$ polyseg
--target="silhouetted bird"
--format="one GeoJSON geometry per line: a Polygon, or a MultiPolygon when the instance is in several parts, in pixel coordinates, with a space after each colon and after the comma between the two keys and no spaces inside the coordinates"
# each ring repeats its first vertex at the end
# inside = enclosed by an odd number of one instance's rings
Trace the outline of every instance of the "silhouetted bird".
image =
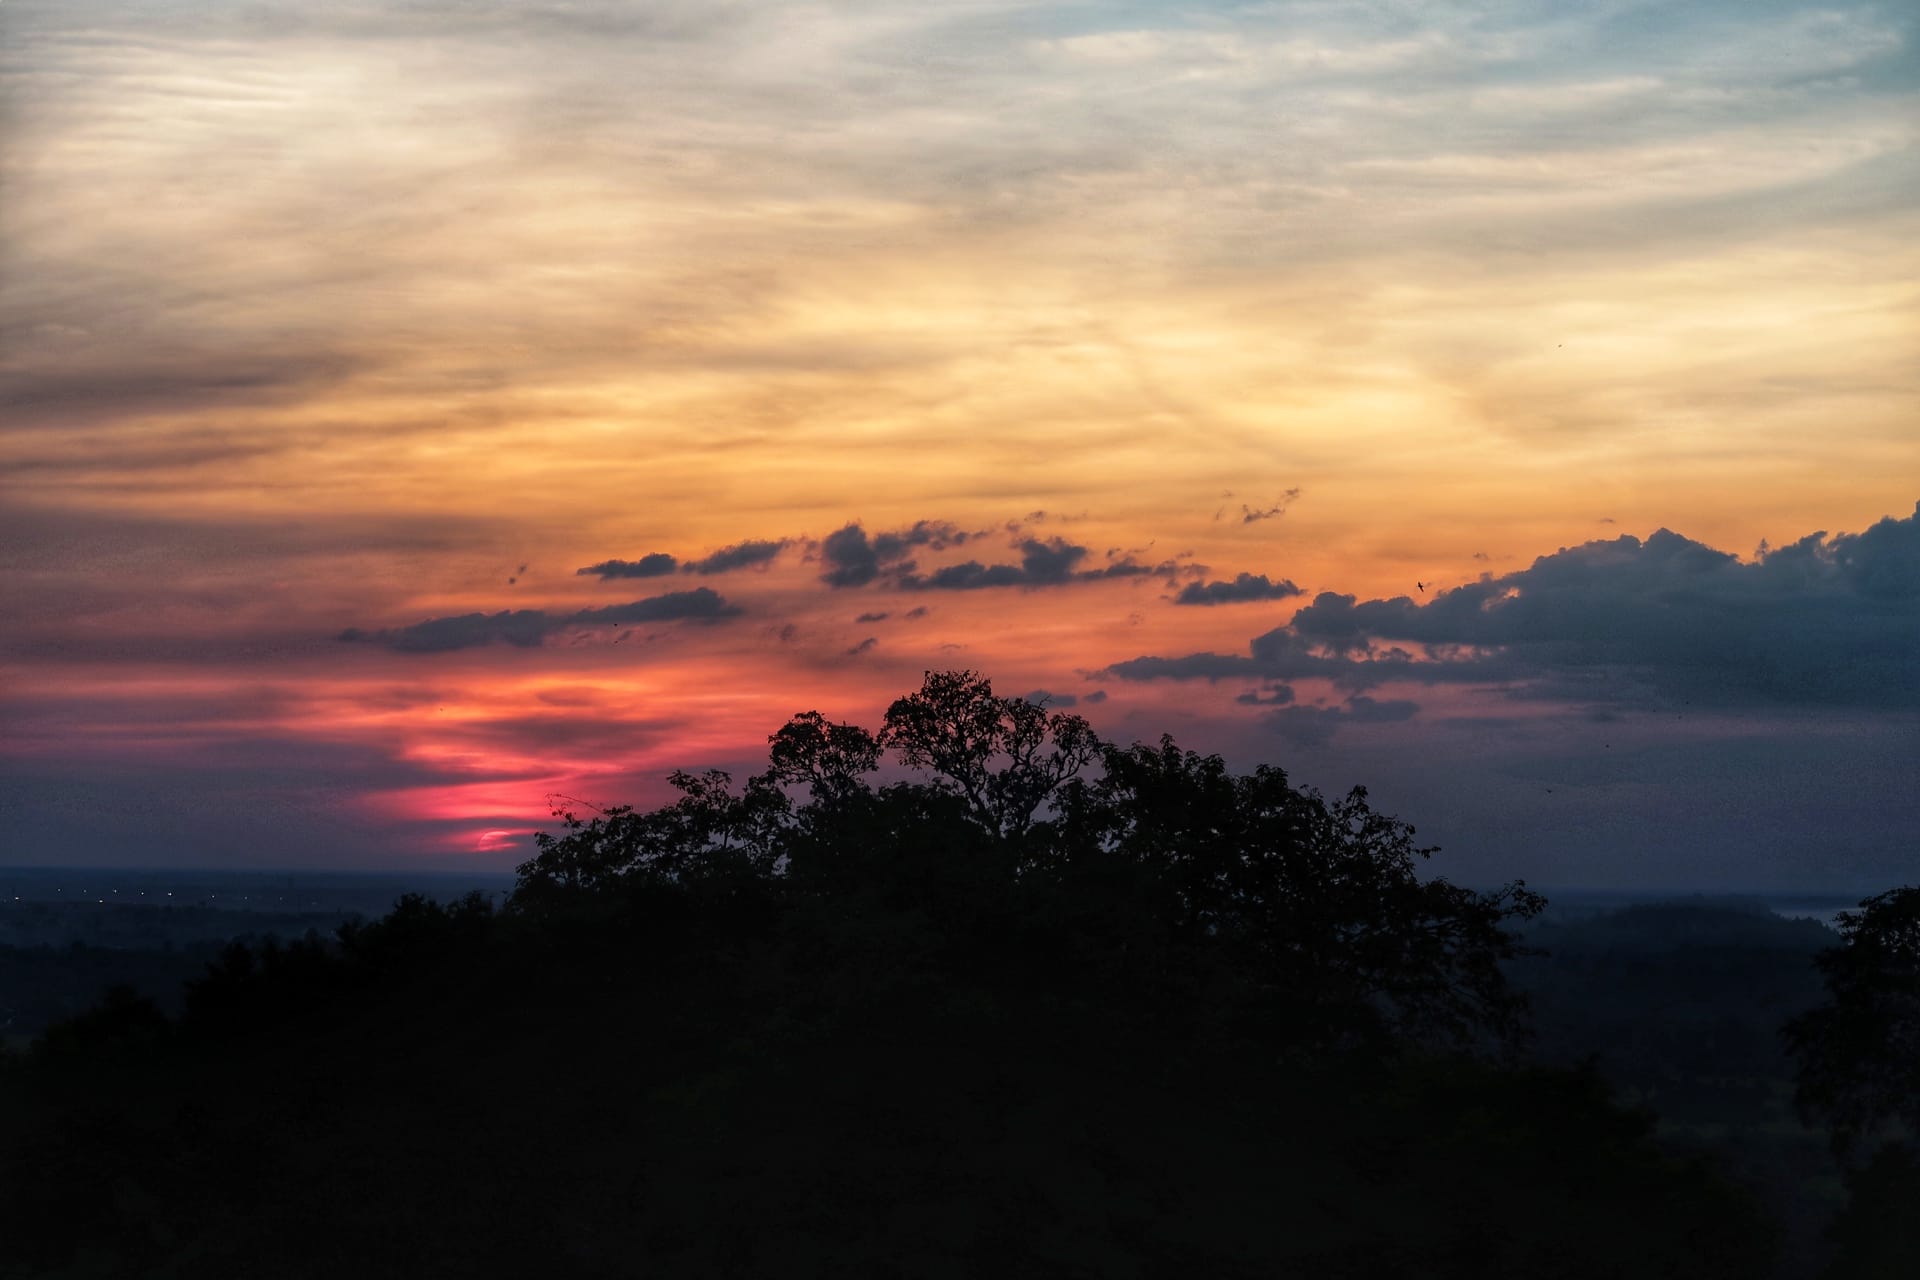
{"type": "Polygon", "coordinates": [[[1417,589],[1423,594],[1426,588],[1424,582],[1416,582],[1417,589]]]}

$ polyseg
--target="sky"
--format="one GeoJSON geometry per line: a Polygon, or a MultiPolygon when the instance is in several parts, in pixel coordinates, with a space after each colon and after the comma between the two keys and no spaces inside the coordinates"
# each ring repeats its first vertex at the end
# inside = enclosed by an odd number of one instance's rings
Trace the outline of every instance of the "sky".
{"type": "Polygon", "coordinates": [[[871,725],[928,670],[965,668],[1079,714],[1116,741],[1174,739],[1336,793],[1355,785],[1414,826],[1452,879],[1609,887],[1877,891],[1920,872],[1920,16],[1910,6],[1749,3],[824,3],[445,0],[6,0],[0,7],[0,864],[510,869],[561,796],[597,805],[661,802],[673,768],[760,768],[767,735],[799,710],[871,725]]]}

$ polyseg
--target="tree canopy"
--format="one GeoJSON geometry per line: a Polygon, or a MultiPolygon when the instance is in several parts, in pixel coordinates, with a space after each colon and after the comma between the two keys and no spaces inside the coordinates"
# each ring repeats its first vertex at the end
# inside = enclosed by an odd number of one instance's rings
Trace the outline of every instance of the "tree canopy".
{"type": "Polygon", "coordinates": [[[1519,945],[1509,926],[1538,912],[1544,901],[1520,883],[1483,893],[1420,874],[1433,849],[1416,845],[1414,827],[1373,810],[1362,787],[1332,801],[1269,765],[1235,776],[1221,757],[1182,750],[1169,738],[1123,747],[1100,738],[1084,718],[995,692],[977,672],[928,672],[921,689],[890,704],[878,733],[806,711],[770,736],[770,767],[737,790],[725,772],[671,775],[681,798],[649,813],[614,807],[587,818],[561,812],[565,835],[538,837],[538,855],[521,866],[515,908],[535,912],[600,901],[626,885],[758,882],[762,890],[822,894],[855,885],[945,899],[945,911],[983,894],[1003,895],[1030,910],[1072,918],[1077,935],[1098,926],[1117,947],[1204,953],[1233,976],[1242,996],[1324,1036],[1401,1038],[1454,1048],[1512,1046],[1524,1029],[1523,1002],[1506,985],[1500,966],[1519,945]],[[897,766],[892,782],[872,781],[888,761],[897,766]]]}
{"type": "Polygon", "coordinates": [[[1829,1001],[1789,1022],[1784,1033],[1800,1067],[1798,1100],[1808,1114],[1830,1121],[1843,1145],[1890,1124],[1902,1125],[1909,1134],[1920,1134],[1920,887],[1902,887],[1865,899],[1856,912],[1843,912],[1836,918],[1843,945],[1824,951],[1815,959],[1827,986],[1829,1001]]]}
{"type": "Polygon", "coordinates": [[[325,939],[231,949],[190,991],[179,1020],[123,994],[0,1070],[0,1276],[96,1275],[1021,1276],[1745,1278],[1765,1272],[1769,1236],[1743,1192],[1653,1145],[1649,1117],[1613,1106],[1597,1076],[1512,1064],[1525,1012],[1499,971],[1539,898],[1519,885],[1482,893],[1424,875],[1432,851],[1357,790],[1331,800],[1268,766],[1243,774],[1171,742],[1110,744],[1078,717],[999,695],[976,673],[934,673],[871,730],[805,712],[770,736],[768,769],[738,784],[723,772],[676,772],[670,804],[570,812],[535,848],[508,903],[401,901],[388,917],[325,939]]]}

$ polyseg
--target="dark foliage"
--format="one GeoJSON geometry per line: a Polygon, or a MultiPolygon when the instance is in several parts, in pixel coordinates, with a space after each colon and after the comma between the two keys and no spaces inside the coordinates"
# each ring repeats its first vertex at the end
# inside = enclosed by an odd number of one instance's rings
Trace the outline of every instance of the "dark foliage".
{"type": "Polygon", "coordinates": [[[1813,919],[1783,919],[1761,905],[1733,900],[1675,901],[1584,913],[1573,898],[1560,900],[1524,931],[1535,953],[1508,967],[1516,985],[1527,994],[1534,1033],[1528,1057],[1543,1064],[1589,1064],[1624,1097],[1659,1113],[1661,1138],[1671,1149],[1710,1152],[1726,1171],[1753,1190],[1783,1235],[1779,1277],[1812,1277],[1830,1251],[1824,1233],[1845,1201],[1845,1187],[1825,1134],[1800,1124],[1793,1102],[1793,1065],[1779,1038],[1782,1022],[1819,1004],[1823,988],[1813,958],[1834,942],[1834,933],[1813,919]]]}
{"type": "Polygon", "coordinates": [[[1827,1275],[1838,1280],[1888,1280],[1920,1274],[1920,1167],[1910,1140],[1920,1129],[1920,887],[1908,885],[1863,900],[1858,911],[1841,913],[1837,921],[1844,942],[1816,957],[1828,994],[1826,1002],[1788,1022],[1783,1035],[1799,1067],[1796,1101],[1807,1115],[1827,1122],[1839,1155],[1856,1159],[1865,1147],[1872,1154],[1847,1174],[1849,1202],[1831,1229],[1836,1254],[1827,1275]]]}
{"type": "Polygon", "coordinates": [[[1909,1144],[1894,1141],[1879,1148],[1868,1162],[1848,1175],[1849,1202],[1834,1224],[1830,1235],[1835,1249],[1832,1264],[1824,1274],[1824,1280],[1905,1280],[1920,1273],[1920,1159],[1909,1144]]]}
{"type": "Polygon", "coordinates": [[[1837,918],[1844,945],[1822,953],[1817,960],[1830,996],[1825,1004],[1791,1021],[1784,1034],[1800,1065],[1798,1101],[1809,1113],[1829,1120],[1843,1145],[1888,1124],[1901,1124],[1910,1132],[1920,1132],[1920,887],[1904,887],[1865,900],[1859,911],[1843,913],[1837,918]]]}
{"type": "Polygon", "coordinates": [[[960,672],[894,704],[879,734],[801,715],[772,738],[772,770],[736,790],[723,774],[675,774],[682,797],[663,809],[564,816],[564,834],[543,839],[508,907],[403,899],[390,916],[326,940],[230,949],[192,989],[178,1021],[133,996],[117,997],[9,1064],[0,1097],[0,1273],[23,1276],[863,1276],[1749,1277],[1765,1272],[1768,1234],[1744,1198],[1701,1165],[1666,1157],[1590,1073],[1518,1068],[1503,1060],[1523,1012],[1499,976],[1512,922],[1539,906],[1521,886],[1487,896],[1421,877],[1411,828],[1372,812],[1361,792],[1330,802],[1266,768],[1246,777],[1173,746],[1106,745],[1076,718],[993,695],[985,680],[960,672]],[[886,752],[920,775],[874,785],[886,752]]]}

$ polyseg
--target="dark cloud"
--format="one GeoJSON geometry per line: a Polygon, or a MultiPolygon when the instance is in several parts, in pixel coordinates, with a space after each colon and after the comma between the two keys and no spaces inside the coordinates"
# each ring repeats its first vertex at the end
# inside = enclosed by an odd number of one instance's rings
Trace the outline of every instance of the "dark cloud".
{"type": "Polygon", "coordinates": [[[373,631],[350,628],[339,633],[338,639],[344,642],[372,643],[401,652],[427,653],[452,651],[500,642],[519,647],[539,647],[558,624],[554,618],[541,610],[512,610],[491,614],[477,613],[432,619],[404,628],[373,631]]]}
{"type": "Polygon", "coordinates": [[[577,569],[576,576],[597,576],[603,580],[651,578],[673,574],[679,566],[675,556],[665,553],[650,553],[635,561],[612,559],[577,569]]]}
{"type": "Polygon", "coordinates": [[[338,353],[267,350],[239,353],[229,350],[186,349],[167,352],[118,365],[0,372],[0,406],[12,420],[11,429],[66,429],[77,421],[109,420],[137,414],[192,413],[227,404],[267,404],[298,399],[346,379],[357,367],[354,359],[338,353]]]}
{"type": "Polygon", "coordinates": [[[672,592],[626,604],[579,611],[563,621],[563,625],[594,625],[612,623],[622,624],[679,620],[714,621],[737,615],[742,611],[709,588],[702,587],[691,590],[672,592]]]}
{"type": "Polygon", "coordinates": [[[1089,554],[1086,547],[1055,537],[1049,539],[1025,538],[1014,544],[1021,554],[1021,564],[985,564],[972,560],[944,567],[929,575],[902,574],[898,585],[907,590],[965,590],[1010,586],[1050,585],[1070,581],[1076,576],[1075,567],[1089,554]]]}
{"type": "Polygon", "coordinates": [[[1174,604],[1207,606],[1233,603],[1278,600],[1303,594],[1302,589],[1289,580],[1271,581],[1264,575],[1241,573],[1233,581],[1216,581],[1203,584],[1198,582],[1190,583],[1176,596],[1174,604]]]}
{"type": "Polygon", "coordinates": [[[340,641],[376,644],[398,652],[437,653],[502,643],[523,648],[541,647],[549,635],[576,627],[684,620],[712,622],[739,614],[740,610],[706,587],[689,591],[673,592],[626,604],[585,610],[569,615],[553,615],[541,610],[512,610],[492,614],[478,613],[434,619],[402,628],[371,631],[351,627],[337,636],[340,641]]]}
{"type": "Polygon", "coordinates": [[[844,651],[846,656],[858,656],[866,653],[876,648],[879,643],[878,637],[870,636],[844,651]]]}
{"type": "Polygon", "coordinates": [[[910,555],[915,548],[925,547],[934,551],[960,546],[980,536],[946,522],[923,520],[906,529],[870,535],[858,521],[849,524],[822,539],[818,550],[828,569],[820,577],[834,588],[865,586],[885,572],[910,575],[916,566],[910,555]]]}
{"type": "Polygon", "coordinates": [[[930,612],[927,606],[918,606],[909,610],[902,616],[906,620],[915,620],[926,617],[930,612]]]}
{"type": "Polygon", "coordinates": [[[1072,515],[1049,511],[1045,509],[1035,509],[1016,519],[1006,521],[1002,527],[1004,532],[1017,538],[1025,533],[1034,525],[1077,523],[1089,519],[1088,515],[1084,511],[1077,515],[1072,515]]]}
{"type": "Polygon", "coordinates": [[[1418,714],[1418,704],[1405,700],[1378,701],[1363,695],[1354,695],[1342,706],[1285,706],[1262,717],[1262,724],[1299,746],[1318,746],[1329,742],[1338,728],[1349,724],[1402,722],[1418,714]]]}
{"type": "Polygon", "coordinates": [[[1278,502],[1264,509],[1255,509],[1243,504],[1241,508],[1242,515],[1241,524],[1250,524],[1284,515],[1292,503],[1297,500],[1301,493],[1298,487],[1286,490],[1278,502]]]}
{"type": "Polygon", "coordinates": [[[1257,705],[1280,706],[1291,704],[1295,701],[1295,692],[1291,686],[1284,684],[1269,685],[1265,690],[1249,690],[1238,695],[1234,701],[1243,705],[1257,705]]]}
{"type": "Polygon", "coordinates": [[[886,611],[864,612],[855,617],[856,623],[875,623],[885,620],[890,617],[890,613],[886,611]]]}
{"type": "Polygon", "coordinates": [[[1257,676],[1264,674],[1253,660],[1245,656],[1204,652],[1175,657],[1143,656],[1114,663],[1104,672],[1122,680],[1141,682],[1159,679],[1185,680],[1192,679],[1216,680],[1257,676]]]}
{"type": "Polygon", "coordinates": [[[1105,580],[1176,574],[1181,568],[1170,560],[1156,565],[1143,564],[1128,556],[1118,557],[1101,568],[1085,569],[1079,567],[1091,553],[1087,547],[1056,536],[1045,539],[1025,538],[1013,543],[1021,558],[1020,564],[987,564],[974,560],[946,566],[925,575],[902,571],[896,584],[905,591],[966,590],[1013,586],[1035,588],[1105,580]]]}
{"type": "Polygon", "coordinates": [[[1104,690],[1096,690],[1086,694],[1082,700],[1090,704],[1097,704],[1105,702],[1110,695],[1104,690]]]}
{"type": "Polygon", "coordinates": [[[1816,704],[1920,708],[1920,510],[1911,517],[1886,518],[1860,534],[1813,534],[1745,561],[1662,528],[1644,541],[1631,535],[1560,550],[1522,570],[1448,590],[1423,603],[1403,597],[1361,601],[1350,595],[1322,592],[1287,625],[1254,638],[1247,656],[1210,653],[1132,659],[1110,669],[1124,680],[1324,677],[1354,689],[1390,681],[1500,684],[1517,695],[1600,703],[1700,701],[1725,706],[1816,704]]]}
{"type": "Polygon", "coordinates": [[[863,586],[871,582],[880,573],[880,561],[864,528],[854,522],[827,536],[820,544],[820,555],[828,567],[821,577],[830,587],[839,588],[863,586]]]}
{"type": "Polygon", "coordinates": [[[1206,567],[1197,565],[1182,565],[1176,560],[1166,560],[1151,564],[1138,561],[1130,555],[1116,555],[1101,569],[1084,571],[1074,576],[1073,581],[1088,581],[1153,577],[1160,577],[1172,580],[1184,575],[1204,574],[1206,567]]]}
{"type": "Polygon", "coordinates": [[[1080,699],[1073,694],[1057,694],[1045,689],[1038,689],[1024,695],[1024,701],[1037,705],[1064,709],[1076,706],[1080,699]]]}
{"type": "Polygon", "coordinates": [[[704,575],[710,575],[769,563],[783,550],[792,543],[792,539],[783,538],[776,540],[747,540],[720,549],[699,560],[687,562],[683,567],[683,572],[704,575]]]}
{"type": "Polygon", "coordinates": [[[145,575],[157,569],[190,562],[230,562],[254,565],[287,557],[396,552],[460,551],[500,534],[504,526],[495,521],[463,517],[392,514],[374,517],[350,515],[297,521],[265,517],[170,517],[80,509],[8,496],[0,499],[0,567],[74,576],[97,574],[104,568],[128,565],[145,575]]]}
{"type": "Polygon", "coordinates": [[[669,553],[650,553],[635,561],[612,559],[578,569],[575,575],[599,577],[603,580],[654,578],[679,572],[706,576],[767,564],[793,543],[793,539],[783,538],[775,540],[747,540],[719,549],[700,559],[682,562],[669,553]]]}

